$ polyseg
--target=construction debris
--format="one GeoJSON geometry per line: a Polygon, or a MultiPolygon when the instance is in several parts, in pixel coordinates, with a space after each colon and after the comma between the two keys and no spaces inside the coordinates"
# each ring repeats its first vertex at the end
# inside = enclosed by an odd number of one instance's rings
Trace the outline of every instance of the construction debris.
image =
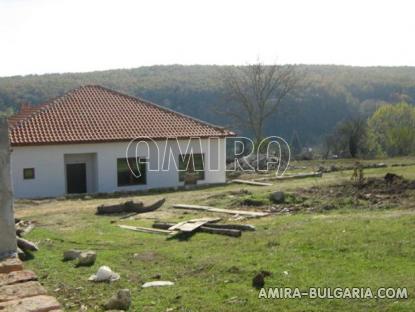
{"type": "MultiPolygon", "coordinates": [[[[209,223],[207,224],[199,227],[194,230],[194,231],[207,233],[224,235],[228,236],[237,237],[241,236],[241,230],[235,229],[225,228],[219,227],[219,225],[209,223]]],[[[154,228],[161,229],[168,229],[175,225],[173,223],[155,222],[153,225],[154,228]]]]}
{"type": "Polygon", "coordinates": [[[20,260],[26,260],[31,253],[29,252],[37,251],[39,250],[38,246],[34,243],[28,240],[21,238],[25,235],[32,231],[35,226],[33,222],[32,221],[28,221],[22,220],[16,218],[15,220],[16,236],[18,249],[17,247],[17,254],[20,260]]]}
{"type": "Polygon", "coordinates": [[[19,248],[25,252],[30,251],[38,251],[39,249],[36,244],[33,243],[27,240],[20,237],[17,237],[17,245],[19,248]]]}
{"type": "Polygon", "coordinates": [[[176,204],[172,207],[178,209],[196,210],[201,211],[206,211],[220,213],[224,213],[237,215],[241,215],[249,217],[262,217],[270,215],[268,214],[270,213],[262,212],[249,211],[241,210],[237,210],[223,209],[214,207],[204,206],[192,205],[180,204],[176,204]]]}
{"type": "Polygon", "coordinates": [[[186,221],[181,222],[171,226],[168,230],[173,231],[178,230],[182,232],[191,232],[202,226],[207,223],[216,222],[220,221],[220,218],[202,218],[200,219],[194,219],[186,221]]]}
{"type": "Polygon", "coordinates": [[[142,285],[142,288],[154,287],[169,286],[173,286],[174,284],[173,282],[169,281],[154,281],[150,282],[147,282],[142,285]]]}
{"type": "Polygon", "coordinates": [[[235,179],[231,180],[232,183],[245,184],[259,186],[272,186],[272,184],[270,183],[259,182],[258,183],[259,179],[255,180],[246,180],[238,179],[235,179]]]}
{"type": "Polygon", "coordinates": [[[22,237],[26,235],[34,229],[35,225],[32,221],[28,221],[16,219],[15,221],[16,235],[20,237],[22,237]]]}
{"type": "Polygon", "coordinates": [[[175,233],[175,231],[163,230],[151,228],[142,227],[123,225],[117,225],[121,228],[130,230],[135,231],[147,233],[151,233],[160,234],[170,235],[175,233]]]}
{"type": "Polygon", "coordinates": [[[119,274],[114,272],[107,266],[101,266],[98,270],[96,274],[91,275],[88,280],[90,281],[99,282],[112,282],[117,280],[120,279],[120,275],[119,274]]]}
{"type": "Polygon", "coordinates": [[[149,205],[144,205],[144,202],[139,202],[127,201],[123,203],[119,204],[111,205],[102,205],[97,207],[96,215],[108,214],[131,213],[136,214],[150,212],[156,210],[162,206],[165,201],[165,197],[149,205]]]}

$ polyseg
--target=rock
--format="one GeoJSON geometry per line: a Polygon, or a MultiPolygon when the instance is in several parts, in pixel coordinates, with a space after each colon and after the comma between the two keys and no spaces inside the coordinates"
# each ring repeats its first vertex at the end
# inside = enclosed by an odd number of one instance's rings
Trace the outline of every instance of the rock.
{"type": "Polygon", "coordinates": [[[10,273],[10,272],[23,270],[23,266],[21,261],[15,257],[10,257],[12,258],[3,259],[5,260],[0,261],[0,273],[10,273]]]}
{"type": "Polygon", "coordinates": [[[147,282],[141,286],[143,287],[141,288],[156,287],[166,286],[170,286],[174,285],[174,283],[170,281],[153,281],[151,282],[147,282]]]}
{"type": "Polygon", "coordinates": [[[104,303],[104,309],[107,310],[124,310],[124,311],[128,310],[131,304],[131,294],[129,289],[122,289],[118,291],[116,295],[115,295],[111,298],[109,300],[105,305],[104,303]]]}
{"type": "Polygon", "coordinates": [[[27,311],[36,312],[57,311],[61,308],[59,302],[55,298],[50,296],[41,295],[39,296],[29,297],[27,298],[14,300],[0,303],[0,310],[3,312],[22,312],[27,311]]]}
{"type": "Polygon", "coordinates": [[[34,272],[27,270],[23,270],[21,271],[17,271],[11,272],[7,274],[0,274],[0,286],[10,285],[29,281],[33,281],[37,280],[36,274],[34,272]]]}
{"type": "Polygon", "coordinates": [[[81,252],[78,258],[78,261],[77,266],[91,266],[95,263],[96,259],[96,252],[92,251],[89,251],[85,252],[81,252]]]}
{"type": "Polygon", "coordinates": [[[395,182],[397,180],[401,180],[403,179],[402,176],[397,175],[393,173],[389,173],[388,171],[384,177],[384,179],[387,184],[391,184],[395,182]]]}
{"type": "Polygon", "coordinates": [[[280,191],[278,191],[270,194],[270,199],[273,203],[280,204],[285,202],[285,193],[280,191]]]}
{"type": "Polygon", "coordinates": [[[63,257],[63,261],[69,261],[74,260],[78,258],[82,252],[83,251],[73,249],[69,249],[71,250],[64,251],[63,257]]]}
{"type": "Polygon", "coordinates": [[[252,283],[253,287],[258,288],[263,288],[265,284],[265,277],[271,276],[272,273],[268,271],[263,270],[261,271],[255,275],[252,281],[252,283]]]}
{"type": "Polygon", "coordinates": [[[252,282],[252,286],[258,289],[261,288],[263,288],[265,284],[264,274],[261,272],[257,274],[256,274],[253,279],[252,282]]]}

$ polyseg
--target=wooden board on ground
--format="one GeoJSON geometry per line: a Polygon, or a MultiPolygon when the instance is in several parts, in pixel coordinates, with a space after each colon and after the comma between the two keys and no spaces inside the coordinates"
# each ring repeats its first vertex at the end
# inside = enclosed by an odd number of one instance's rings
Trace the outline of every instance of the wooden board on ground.
{"type": "MultiPolygon", "coordinates": [[[[241,235],[241,230],[236,229],[222,228],[212,227],[213,223],[208,223],[196,229],[195,231],[198,231],[206,233],[217,234],[229,236],[234,237],[240,237],[241,235]]],[[[171,223],[156,222],[152,225],[154,228],[161,229],[167,229],[174,225],[171,223]]]]}
{"type": "Polygon", "coordinates": [[[171,230],[169,231],[178,230],[184,232],[191,232],[195,230],[205,224],[212,222],[216,222],[220,220],[220,218],[202,218],[200,219],[194,219],[181,222],[174,225],[167,230],[171,230]]]}
{"type": "Polygon", "coordinates": [[[259,186],[272,186],[272,184],[270,183],[259,182],[255,180],[249,180],[235,179],[230,181],[233,183],[244,184],[259,186]]]}
{"type": "Polygon", "coordinates": [[[255,179],[255,181],[259,181],[278,180],[284,180],[299,179],[313,177],[322,177],[322,172],[313,172],[311,173],[303,173],[291,175],[278,176],[272,177],[267,177],[255,179]]]}
{"type": "Polygon", "coordinates": [[[121,228],[130,230],[135,231],[147,233],[148,233],[162,234],[169,235],[177,233],[174,231],[164,230],[152,228],[141,227],[124,225],[117,225],[121,228]]]}
{"type": "Polygon", "coordinates": [[[224,209],[213,207],[206,206],[190,205],[181,204],[177,204],[172,206],[175,207],[173,208],[192,210],[205,211],[230,214],[239,215],[250,217],[262,217],[270,215],[268,214],[270,213],[262,212],[248,211],[240,210],[236,210],[224,209]]]}

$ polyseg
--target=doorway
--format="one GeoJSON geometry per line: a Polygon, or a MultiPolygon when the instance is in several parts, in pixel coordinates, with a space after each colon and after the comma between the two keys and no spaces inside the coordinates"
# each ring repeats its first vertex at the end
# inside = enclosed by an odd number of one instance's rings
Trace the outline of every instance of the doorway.
{"type": "Polygon", "coordinates": [[[86,193],[87,191],[86,174],[86,164],[84,163],[78,163],[74,164],[67,164],[66,166],[67,188],[67,193],[71,194],[78,193],[86,193]]]}

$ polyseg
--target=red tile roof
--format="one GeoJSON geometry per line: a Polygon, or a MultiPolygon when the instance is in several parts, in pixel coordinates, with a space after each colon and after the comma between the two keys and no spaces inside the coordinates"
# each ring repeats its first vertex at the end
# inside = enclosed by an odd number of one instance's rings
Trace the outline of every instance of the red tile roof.
{"type": "Polygon", "coordinates": [[[10,129],[9,133],[12,146],[25,145],[52,144],[88,143],[127,141],[136,138],[150,138],[154,139],[204,137],[221,137],[234,135],[234,133],[225,129],[173,111],[144,100],[126,95],[100,86],[84,86],[73,90],[40,106],[34,107],[22,107],[22,111],[13,116],[9,120],[10,129]]]}

